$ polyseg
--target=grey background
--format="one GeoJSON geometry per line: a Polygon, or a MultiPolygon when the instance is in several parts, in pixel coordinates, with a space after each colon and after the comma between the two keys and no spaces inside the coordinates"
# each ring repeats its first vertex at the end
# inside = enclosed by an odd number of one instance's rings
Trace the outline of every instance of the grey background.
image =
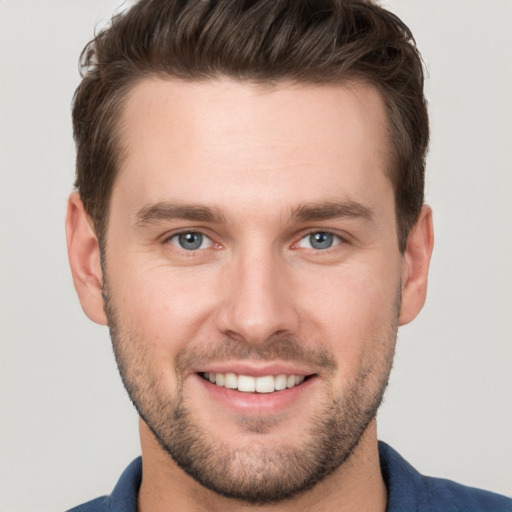
{"type": "MultiPolygon", "coordinates": [[[[70,100],[78,81],[77,58],[83,46],[122,2],[111,0],[0,0],[0,421],[0,510],[5,512],[60,511],[111,490],[122,470],[139,452],[136,415],[123,391],[112,356],[107,329],[92,324],[82,313],[72,285],[65,252],[64,227],[65,202],[73,183],[74,147],[71,135],[70,100]]],[[[510,375],[512,356],[512,150],[512,1],[506,0],[390,0],[383,3],[400,15],[413,30],[429,70],[427,88],[432,124],[432,142],[428,165],[427,198],[435,213],[436,241],[427,306],[415,322],[401,330],[396,363],[386,402],[380,413],[380,438],[395,446],[419,471],[512,495],[512,379],[510,375]]]]}

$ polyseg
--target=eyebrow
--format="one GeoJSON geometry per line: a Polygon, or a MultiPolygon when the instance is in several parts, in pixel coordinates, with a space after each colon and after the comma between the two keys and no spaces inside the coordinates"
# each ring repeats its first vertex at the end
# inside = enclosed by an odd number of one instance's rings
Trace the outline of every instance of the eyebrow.
{"type": "Polygon", "coordinates": [[[136,215],[136,223],[139,225],[155,223],[168,220],[176,219],[180,219],[200,222],[225,223],[225,218],[221,211],[217,209],[200,205],[192,205],[176,204],[168,202],[158,202],[144,207],[139,210],[136,215]]]}
{"type": "MultiPolygon", "coordinates": [[[[188,220],[197,222],[226,223],[226,218],[220,209],[199,205],[177,204],[165,201],[145,206],[136,213],[136,225],[151,224],[176,219],[188,220]]],[[[325,220],[339,218],[347,218],[360,219],[371,222],[375,219],[371,209],[357,202],[351,201],[331,201],[333,202],[311,203],[302,204],[291,210],[290,219],[302,222],[325,220]]]]}
{"type": "Polygon", "coordinates": [[[353,201],[331,201],[333,202],[311,203],[301,205],[292,211],[291,218],[302,222],[307,221],[326,220],[347,217],[345,218],[361,219],[368,222],[374,222],[374,214],[372,210],[363,204],[353,201]]]}

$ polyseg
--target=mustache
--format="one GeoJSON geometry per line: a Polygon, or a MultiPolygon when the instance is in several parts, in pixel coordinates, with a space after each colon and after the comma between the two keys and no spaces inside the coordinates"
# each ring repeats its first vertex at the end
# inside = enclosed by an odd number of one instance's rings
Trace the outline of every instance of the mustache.
{"type": "Polygon", "coordinates": [[[262,344],[255,345],[240,339],[227,337],[213,345],[193,346],[189,345],[181,349],[175,356],[175,368],[177,372],[184,372],[197,366],[212,362],[231,360],[268,362],[277,360],[292,361],[321,369],[327,373],[333,373],[337,370],[338,365],[332,353],[323,347],[313,348],[306,347],[303,343],[299,342],[296,337],[276,334],[262,344]]]}

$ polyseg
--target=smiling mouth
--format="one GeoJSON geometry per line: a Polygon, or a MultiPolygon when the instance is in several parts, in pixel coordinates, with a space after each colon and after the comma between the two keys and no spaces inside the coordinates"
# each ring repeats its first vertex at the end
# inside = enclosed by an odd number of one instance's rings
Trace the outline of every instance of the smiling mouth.
{"type": "Polygon", "coordinates": [[[295,387],[301,384],[312,376],[296,375],[289,375],[283,374],[275,376],[269,375],[265,376],[255,377],[244,375],[240,375],[233,373],[223,373],[203,372],[198,375],[216,386],[235,390],[246,393],[271,393],[281,391],[295,387]]]}

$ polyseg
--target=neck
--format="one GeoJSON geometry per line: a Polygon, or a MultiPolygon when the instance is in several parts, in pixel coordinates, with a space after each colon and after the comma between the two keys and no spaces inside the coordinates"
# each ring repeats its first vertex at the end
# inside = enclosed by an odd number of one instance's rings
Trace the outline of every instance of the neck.
{"type": "Polygon", "coordinates": [[[178,510],[185,512],[204,510],[211,512],[302,512],[332,512],[342,510],[357,510],[361,512],[385,512],[388,495],[380,470],[377,442],[376,425],[375,420],[370,423],[350,457],[334,472],[312,488],[295,497],[277,504],[265,505],[249,505],[219,495],[205,488],[176,465],[169,455],[164,452],[144,422],[140,421],[140,429],[143,463],[143,476],[138,499],[138,512],[162,512],[170,510],[178,510]]]}

